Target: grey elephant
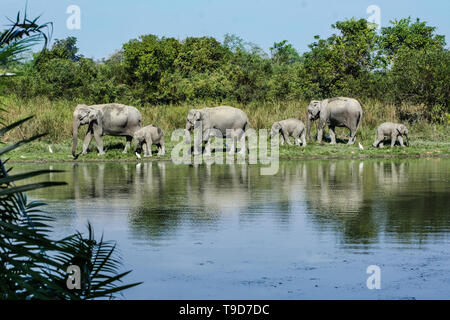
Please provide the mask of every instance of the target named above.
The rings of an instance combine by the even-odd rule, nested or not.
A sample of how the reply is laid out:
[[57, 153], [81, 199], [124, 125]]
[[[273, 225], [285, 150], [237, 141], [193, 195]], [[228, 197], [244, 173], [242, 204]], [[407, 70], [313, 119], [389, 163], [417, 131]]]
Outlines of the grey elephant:
[[276, 122], [272, 126], [270, 136], [272, 138], [281, 132], [281, 145], [284, 145], [284, 140], [288, 145], [292, 145], [289, 139], [290, 135], [294, 138], [295, 145], [300, 145], [300, 138], [302, 146], [306, 146], [306, 133], [305, 126], [303, 122], [299, 120], [294, 118], [288, 119]]
[[410, 145], [409, 144], [408, 128], [404, 125], [399, 123], [385, 122], [378, 127], [376, 131], [376, 135], [375, 140], [372, 147], [378, 147], [383, 148], [383, 142], [386, 136], [391, 138], [391, 147], [395, 147], [394, 146], [397, 140], [398, 140], [401, 146], [404, 147], [403, 136], [406, 140], [406, 145]]
[[[205, 153], [209, 154], [211, 152], [210, 147], [210, 137], [213, 136], [227, 137], [231, 138], [232, 144], [231, 143], [230, 153], [235, 151], [236, 145], [235, 140], [241, 140], [241, 146], [244, 146], [245, 138], [245, 131], [249, 126], [249, 121], [246, 113], [239, 109], [229, 106], [218, 106], [218, 107], [199, 109], [191, 109], [188, 113], [186, 121], [186, 143], [190, 144], [190, 131], [192, 131], [201, 124], [202, 128], [202, 141], [206, 141], [205, 149]], [[197, 141], [194, 147], [196, 153], [200, 152], [197, 148], [199, 144]], [[240, 153], [244, 153], [246, 148], [241, 148]]]
[[315, 100], [311, 101], [307, 109], [307, 135], [310, 140], [311, 122], [319, 119], [319, 122], [317, 134], [317, 140], [320, 144], [322, 140], [323, 130], [326, 124], [328, 125], [331, 139], [331, 144], [336, 144], [335, 127], [347, 127], [350, 131], [350, 136], [348, 144], [354, 144], [356, 139], [356, 134], [361, 122], [363, 113], [360, 103], [355, 99], [343, 97], [338, 97], [319, 101]]
[[106, 135], [115, 136], [126, 136], [126, 144], [123, 153], [126, 153], [130, 146], [133, 135], [141, 127], [142, 117], [139, 111], [134, 107], [121, 104], [114, 104], [107, 104], [93, 105], [89, 106], [82, 104], [77, 105], [73, 114], [74, 118], [73, 123], [73, 141], [72, 154], [76, 159], [76, 154], [78, 130], [81, 125], [88, 125], [88, 129], [84, 138], [82, 155], [86, 155], [89, 144], [93, 137], [95, 138], [99, 155], [104, 155], [102, 136]]
[[133, 137], [135, 140], [136, 144], [142, 148], [144, 152], [144, 157], [152, 157], [152, 144], [155, 144], [158, 148], [158, 156], [161, 156], [165, 154], [164, 132], [161, 128], [155, 125], [148, 125], [136, 131]]

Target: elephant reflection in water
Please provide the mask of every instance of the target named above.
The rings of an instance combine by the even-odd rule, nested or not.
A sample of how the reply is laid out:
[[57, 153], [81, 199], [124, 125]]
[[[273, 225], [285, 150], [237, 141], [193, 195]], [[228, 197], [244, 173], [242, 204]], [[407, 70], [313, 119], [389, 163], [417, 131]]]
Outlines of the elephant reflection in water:
[[408, 175], [407, 166], [404, 161], [399, 163], [390, 161], [381, 161], [374, 163], [374, 173], [375, 171], [378, 186], [383, 189], [389, 191], [394, 191], [398, 190], [398, 185], [408, 183]]
[[[272, 211], [275, 217], [281, 221], [288, 223], [292, 211], [301, 210], [305, 202], [314, 221], [321, 225], [338, 222], [346, 224], [344, 229], [354, 237], [375, 237], [369, 232], [376, 232], [379, 221], [372, 216], [372, 212], [379, 202], [376, 195], [380, 189], [395, 192], [402, 192], [398, 186], [408, 182], [408, 166], [403, 162], [377, 161], [340, 161], [329, 161], [284, 162], [280, 164], [280, 172], [274, 176], [260, 176], [259, 167], [246, 164], [238, 165], [215, 165], [185, 166], [162, 162], [153, 162], [110, 164], [86, 164], [75, 166], [73, 172], [74, 194], [77, 205], [85, 207], [99, 201], [107, 210], [117, 208], [131, 211], [131, 224], [143, 225], [159, 234], [177, 226], [183, 217], [200, 221], [210, 221], [219, 218], [221, 214], [248, 213], [244, 219], [261, 219], [261, 210]], [[360, 230], [362, 223], [370, 224], [364, 231]]]
[[155, 162], [151, 161], [151, 162], [138, 163], [135, 167], [136, 173], [134, 180], [134, 188], [131, 196], [136, 204], [140, 206], [143, 201], [149, 200], [156, 201], [159, 203], [164, 203], [166, 180], [166, 163], [162, 161]]
[[74, 192], [75, 205], [78, 212], [86, 211], [89, 215], [93, 213], [92, 208], [97, 206], [104, 213], [111, 213], [129, 209], [133, 202], [132, 198], [138, 195], [134, 190], [133, 182], [135, 181], [135, 173], [134, 164], [128, 164], [124, 163], [118, 164], [97, 163], [95, 164], [75, 164], [72, 171], [72, 177]]
[[307, 168], [306, 180], [307, 190], [307, 199], [308, 203], [321, 212], [325, 213], [334, 214], [354, 215], [358, 213], [364, 202], [363, 179], [364, 166], [363, 162], [351, 161], [326, 161], [322, 162], [308, 163]]
[[[327, 161], [316, 163], [309, 163], [306, 178], [307, 190], [306, 194], [310, 217], [319, 226], [332, 227], [341, 231], [347, 242], [357, 241], [359, 243], [376, 239], [379, 231], [387, 227], [385, 222], [390, 213], [386, 208], [386, 202], [380, 202], [380, 191], [399, 192], [405, 192], [398, 186], [408, 184], [408, 167], [404, 162], [374, 161], [353, 161]], [[388, 215], [381, 219], [379, 214]]]
[[[377, 238], [376, 230], [373, 226], [375, 223], [370, 215], [364, 214], [365, 210], [369, 204], [371, 191], [370, 186], [366, 184], [367, 172], [366, 164], [361, 161], [341, 161], [334, 161], [309, 162], [307, 166], [306, 185], [306, 200], [308, 216], [316, 227], [320, 229], [336, 229], [336, 234], [342, 234], [345, 242], [360, 241], [363, 239], [368, 239]], [[367, 229], [361, 226], [369, 226]]]
[[308, 200], [315, 208], [321, 208], [321, 212], [327, 212], [335, 214], [358, 214], [363, 206], [367, 206], [372, 201], [377, 200], [372, 196], [380, 189], [393, 191], [398, 190], [398, 185], [408, 183], [408, 173], [405, 162], [378, 161], [374, 162], [370, 161], [327, 161], [309, 164], [306, 182], [308, 186]]
[[238, 165], [209, 165], [205, 164], [204, 166], [195, 166], [189, 170], [186, 182], [187, 192], [187, 199], [189, 206], [199, 207], [203, 207], [207, 210], [221, 211], [233, 208], [247, 207], [251, 199], [249, 192], [250, 174], [249, 170], [251, 170], [250, 166], [246, 164]]
[[105, 190], [104, 183], [104, 179], [105, 163], [83, 165], [74, 164], [72, 172], [73, 174], [74, 196], [75, 200], [77, 200], [89, 197], [90, 198], [104, 198]]
[[212, 214], [229, 216], [236, 215], [240, 221], [252, 221], [267, 218], [266, 213], [274, 218], [280, 225], [285, 226], [289, 225], [291, 213], [297, 209], [290, 202], [304, 198], [304, 183], [302, 183], [302, 177], [304, 173], [304, 165], [300, 163], [281, 163], [279, 174], [272, 176], [261, 176], [259, 167], [245, 164], [239, 165], [218, 166], [218, 165], [194, 167], [190, 172], [187, 180], [188, 204], [194, 208], [202, 208], [203, 215], [207, 216]]

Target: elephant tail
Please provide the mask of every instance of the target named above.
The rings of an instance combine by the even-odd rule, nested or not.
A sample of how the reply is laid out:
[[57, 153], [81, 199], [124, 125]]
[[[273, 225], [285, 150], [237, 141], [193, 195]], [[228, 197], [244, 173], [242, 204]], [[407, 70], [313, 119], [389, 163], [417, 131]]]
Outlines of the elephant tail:
[[358, 115], [358, 117], [356, 127], [356, 132], [359, 128], [362, 120], [362, 110]]
[[249, 129], [250, 124], [248, 120], [247, 120], [244, 126], [243, 130], [245, 133], [247, 129]]

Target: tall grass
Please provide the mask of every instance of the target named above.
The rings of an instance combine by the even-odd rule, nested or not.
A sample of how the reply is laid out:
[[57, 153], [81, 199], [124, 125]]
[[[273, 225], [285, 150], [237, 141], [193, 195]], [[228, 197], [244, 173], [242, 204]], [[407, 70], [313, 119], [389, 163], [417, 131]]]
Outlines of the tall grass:
[[[38, 97], [28, 100], [24, 100], [15, 96], [7, 96], [2, 98], [3, 107], [8, 111], [5, 115], [5, 122], [10, 123], [31, 115], [36, 115], [33, 119], [17, 129], [10, 132], [3, 138], [7, 141], [12, 141], [40, 133], [49, 133], [45, 138], [47, 142], [58, 143], [70, 139], [72, 132], [73, 110], [80, 101], [58, 100], [52, 100], [42, 97]], [[265, 128], [270, 128], [273, 122], [293, 117], [306, 122], [306, 111], [309, 101], [291, 101], [289, 102], [253, 102], [249, 104], [229, 103], [222, 103], [239, 108], [246, 112], [250, 120], [251, 127], [256, 129]], [[211, 107], [218, 105], [213, 103], [201, 103], [193, 105], [152, 105], [136, 106], [143, 115], [143, 125], [154, 124], [159, 126], [167, 133], [179, 128], [184, 128], [186, 116], [189, 109]], [[387, 121], [400, 122], [401, 114], [405, 108], [409, 110], [416, 110], [421, 107], [409, 106], [402, 106], [398, 108], [393, 105], [382, 103], [376, 100], [361, 100], [364, 114], [361, 128], [358, 134], [364, 140], [369, 140], [373, 138], [374, 130], [380, 123]], [[412, 135], [424, 140], [448, 139], [448, 126], [441, 126], [430, 124], [419, 117], [414, 123], [409, 125]], [[348, 134], [347, 129], [338, 129], [337, 134], [343, 136]], [[84, 133], [87, 127], [80, 127], [80, 133]]]

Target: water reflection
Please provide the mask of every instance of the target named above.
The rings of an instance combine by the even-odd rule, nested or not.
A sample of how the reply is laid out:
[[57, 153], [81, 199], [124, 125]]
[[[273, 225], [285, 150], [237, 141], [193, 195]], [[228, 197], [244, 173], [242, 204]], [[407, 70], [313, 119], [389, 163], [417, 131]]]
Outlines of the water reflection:
[[[175, 165], [169, 162], [75, 164], [52, 164], [52, 168], [67, 170], [62, 174], [54, 174], [46, 178], [54, 181], [61, 180], [68, 182], [68, 187], [35, 191], [31, 196], [51, 200], [65, 206], [70, 214], [68, 219], [91, 218], [102, 213], [107, 219], [127, 216], [128, 227], [137, 239], [161, 239], [176, 236], [184, 227], [198, 231], [225, 228], [230, 221], [236, 221], [237, 226], [252, 226], [268, 221], [278, 228], [295, 232], [294, 218], [300, 214], [307, 218], [301, 223], [310, 223], [317, 231], [333, 233], [339, 243], [364, 245], [378, 242], [387, 235], [401, 242], [421, 242], [431, 237], [447, 236], [450, 223], [450, 212], [448, 208], [450, 160], [446, 159], [426, 160], [372, 160], [368, 161], [350, 160], [281, 162], [278, 175], [261, 177], [258, 165], [211, 165], [193, 166]], [[15, 165], [17, 171], [36, 169], [37, 165]]]

